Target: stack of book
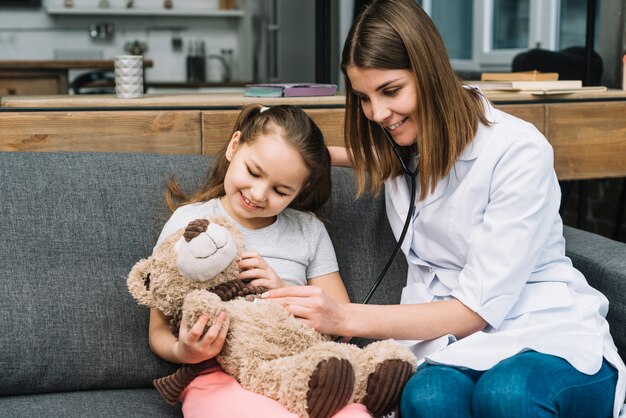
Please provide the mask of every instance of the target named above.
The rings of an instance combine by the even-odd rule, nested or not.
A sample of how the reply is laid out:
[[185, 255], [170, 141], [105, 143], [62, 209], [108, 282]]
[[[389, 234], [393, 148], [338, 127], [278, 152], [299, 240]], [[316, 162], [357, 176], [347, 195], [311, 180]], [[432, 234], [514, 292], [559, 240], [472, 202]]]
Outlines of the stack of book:
[[489, 73], [485, 72], [481, 73], [481, 81], [551, 81], [558, 80], [559, 74], [555, 72], [543, 72], [535, 70], [530, 71], [525, 71], [501, 73]]
[[558, 80], [558, 73], [544, 73], [537, 71], [528, 71], [526, 72], [498, 73], [483, 73], [481, 76], [481, 81], [475, 81], [467, 82], [467, 84], [478, 87], [484, 91], [518, 92], [526, 94], [539, 95], [553, 95], [592, 92], [601, 92], [606, 91], [606, 87], [602, 86], [583, 86], [581, 80]]
[[517, 92], [535, 95], [553, 95], [592, 92], [601, 92], [606, 91], [606, 87], [602, 86], [583, 86], [581, 80], [553, 80], [551, 81], [489, 81], [471, 82], [467, 84], [476, 86], [485, 91], [496, 91]]

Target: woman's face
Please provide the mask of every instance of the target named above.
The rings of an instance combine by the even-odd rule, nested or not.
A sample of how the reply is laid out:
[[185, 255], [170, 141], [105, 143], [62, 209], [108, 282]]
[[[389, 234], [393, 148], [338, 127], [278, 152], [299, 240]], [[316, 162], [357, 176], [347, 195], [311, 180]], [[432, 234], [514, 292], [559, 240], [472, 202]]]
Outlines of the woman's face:
[[275, 220], [277, 215], [285, 209], [297, 196], [309, 176], [308, 170], [299, 152], [292, 146], [287, 143], [276, 133], [261, 135], [253, 142], [239, 143], [240, 134], [238, 130], [233, 136], [227, 150], [226, 156], [230, 163], [224, 181], [225, 196], [221, 198], [222, 204], [231, 217], [243, 226], [252, 229], [256, 229], [271, 225]]
[[416, 118], [417, 108], [417, 93], [415, 80], [413, 74], [408, 70], [396, 70], [364, 68], [349, 66], [346, 71], [355, 94], [359, 99], [364, 114], [368, 119], [381, 125], [389, 132], [396, 143], [401, 146], [406, 146], [414, 144], [418, 133], [418, 127]]

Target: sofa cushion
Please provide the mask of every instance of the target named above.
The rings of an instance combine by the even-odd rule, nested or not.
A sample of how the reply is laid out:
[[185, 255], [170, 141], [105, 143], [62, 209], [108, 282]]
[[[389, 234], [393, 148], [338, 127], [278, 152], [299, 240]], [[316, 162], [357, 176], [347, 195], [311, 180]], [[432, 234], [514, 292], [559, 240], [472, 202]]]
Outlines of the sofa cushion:
[[[204, 177], [209, 160], [204, 156], [86, 153], [0, 153], [0, 214], [0, 229], [3, 233], [0, 242], [0, 367], [5, 374], [0, 383], [0, 396], [77, 390], [151, 387], [151, 379], [171, 373], [176, 367], [157, 358], [148, 347], [148, 309], [138, 305], [127, 292], [126, 277], [135, 262], [149, 255], [168, 214], [163, 200], [166, 182], [173, 174], [178, 177], [185, 190], [193, 191]], [[354, 200], [355, 187], [350, 170], [335, 168], [333, 175], [334, 192], [324, 211], [329, 223], [329, 230], [337, 251], [342, 276], [354, 301], [361, 301], [384, 265], [394, 246], [394, 240], [385, 218], [383, 198]], [[400, 255], [373, 298], [371, 303], [398, 303], [407, 267]]]
[[585, 231], [565, 226], [564, 230], [567, 256], [571, 258], [574, 266], [584, 274], [590, 285], [604, 294], [609, 299], [609, 308], [607, 319], [610, 325], [611, 334], [622, 358], [626, 360], [626, 245], [622, 243]]
[[[322, 215], [329, 219], [328, 227], [337, 255], [341, 274], [352, 301], [361, 303], [366, 296], [390, 257], [396, 243], [387, 219], [383, 194], [376, 197], [371, 196], [355, 199], [356, 183], [351, 169], [334, 167], [332, 175], [333, 194]], [[374, 304], [396, 304], [400, 302], [401, 290], [406, 284], [407, 265], [403, 254], [400, 252], [369, 303]]]
[[127, 389], [123, 390], [104, 390], [82, 391], [33, 395], [12, 396], [2, 398], [1, 416], [16, 418], [51, 417], [78, 418], [103, 418], [122, 417], [126, 418], [167, 417], [181, 417], [180, 405], [170, 406], [161, 399], [156, 391], [151, 389]]
[[0, 395], [7, 395], [69, 390], [132, 387], [150, 387], [152, 379], [172, 372], [175, 368], [151, 354], [147, 341], [148, 310], [135, 302], [127, 291], [126, 276], [135, 262], [150, 253], [167, 213], [163, 201], [165, 181], [172, 172], [184, 177], [187, 184], [199, 183], [207, 163], [204, 157], [106, 154], [76, 154], [2, 153], [0, 168], [0, 229], [2, 236], [0, 243], [0, 369], [4, 371], [0, 384]]

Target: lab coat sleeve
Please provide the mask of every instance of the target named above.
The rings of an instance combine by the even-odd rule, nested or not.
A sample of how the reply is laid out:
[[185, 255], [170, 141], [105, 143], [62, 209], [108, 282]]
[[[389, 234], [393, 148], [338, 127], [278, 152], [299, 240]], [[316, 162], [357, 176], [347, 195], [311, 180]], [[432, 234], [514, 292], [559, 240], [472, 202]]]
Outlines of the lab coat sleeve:
[[453, 290], [452, 295], [478, 314], [494, 328], [498, 328], [517, 301], [537, 262], [550, 233], [560, 202], [560, 192], [554, 171], [552, 149], [545, 138], [536, 134], [517, 138], [494, 162], [490, 180], [489, 200], [486, 206], [482, 222], [473, 226], [472, 237], [465, 265], [460, 273], [457, 287]]

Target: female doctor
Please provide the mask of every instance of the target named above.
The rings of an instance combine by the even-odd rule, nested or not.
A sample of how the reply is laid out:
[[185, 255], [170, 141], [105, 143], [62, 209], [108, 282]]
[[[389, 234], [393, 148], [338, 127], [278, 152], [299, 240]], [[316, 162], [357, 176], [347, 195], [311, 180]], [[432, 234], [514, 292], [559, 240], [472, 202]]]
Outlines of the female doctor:
[[[400, 408], [403, 417], [617, 417], [624, 402], [626, 369], [616, 350], [605, 318], [609, 301], [591, 286], [567, 258], [559, 213], [560, 192], [553, 166], [552, 150], [546, 139], [532, 125], [493, 108], [477, 89], [463, 87], [452, 71], [443, 41], [431, 21], [414, 0], [375, 0], [354, 22], [343, 49], [342, 68], [346, 78], [345, 148], [331, 148], [334, 163], [354, 167], [360, 192], [384, 190], [389, 223], [398, 239], [411, 204], [415, 211], [402, 249], [410, 266], [400, 305], [384, 306], [336, 303], [315, 287], [288, 287], [269, 291], [265, 296], [280, 303], [302, 320], [325, 334], [406, 340], [422, 363], [403, 391]], [[417, 199], [410, 202], [409, 177], [404, 174], [391, 146], [392, 141], [406, 157], [409, 170], [417, 168]]]

